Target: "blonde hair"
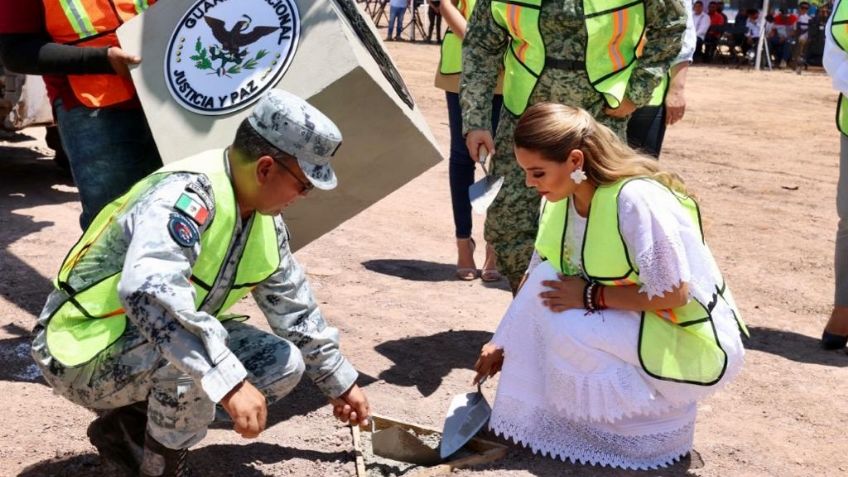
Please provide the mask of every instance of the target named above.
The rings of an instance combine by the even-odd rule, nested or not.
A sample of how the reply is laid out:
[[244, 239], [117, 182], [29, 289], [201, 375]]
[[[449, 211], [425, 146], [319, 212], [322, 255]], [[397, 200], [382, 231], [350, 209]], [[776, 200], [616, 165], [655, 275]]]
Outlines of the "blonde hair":
[[526, 110], [516, 125], [514, 137], [516, 147], [540, 153], [546, 159], [556, 162], [564, 162], [572, 150], [579, 149], [584, 155], [583, 169], [589, 179], [597, 185], [608, 185], [623, 179], [634, 177], [649, 177], [679, 193], [689, 195], [682, 180], [677, 174], [661, 170], [658, 165], [658, 161], [643, 155], [632, 149], [607, 127], [597, 122], [589, 113], [582, 109], [554, 103], [537, 103]]

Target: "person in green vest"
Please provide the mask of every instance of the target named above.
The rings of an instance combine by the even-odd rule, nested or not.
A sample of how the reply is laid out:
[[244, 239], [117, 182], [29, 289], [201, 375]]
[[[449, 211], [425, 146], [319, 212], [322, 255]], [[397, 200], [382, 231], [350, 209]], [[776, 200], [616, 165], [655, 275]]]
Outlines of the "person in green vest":
[[627, 126], [627, 143], [633, 148], [658, 159], [661, 152], [667, 126], [675, 124], [683, 118], [686, 106], [685, 93], [685, 85], [689, 66], [693, 59], [696, 50], [697, 36], [690, 3], [688, 0], [684, 2], [687, 13], [686, 29], [683, 34], [681, 51], [671, 63], [668, 73], [668, 77], [655, 91], [652, 100], [646, 105], [638, 108], [630, 115]]
[[[460, 95], [466, 144], [475, 161], [482, 146], [494, 154], [493, 175], [505, 177], [504, 187], [486, 213], [485, 238], [494, 245], [500, 271], [507, 277], [514, 293], [526, 268], [532, 252], [538, 217], [539, 195], [523, 186], [522, 173], [514, 159], [512, 139], [515, 123], [527, 107], [539, 102], [552, 101], [585, 109], [624, 138], [628, 116], [638, 107], [649, 103], [656, 88], [664, 78], [671, 62], [680, 51], [686, 22], [686, 12], [681, 0], [532, 0], [517, 2], [501, 0], [477, 0], [463, 45], [463, 68]], [[500, 66], [504, 68], [504, 105], [495, 139], [490, 132], [491, 98]]]
[[848, 95], [848, 40], [848, 30], [845, 26], [848, 22], [848, 3], [840, 0], [835, 6], [825, 29], [825, 44], [823, 58], [823, 65], [831, 78], [834, 89], [840, 92], [837, 104], [837, 127], [840, 132], [840, 155], [836, 205], [839, 219], [835, 243], [835, 291], [834, 304], [830, 318], [823, 331], [821, 343], [824, 348], [829, 350], [844, 349], [848, 341]]
[[[475, 0], [445, 0], [440, 4], [441, 13], [449, 27], [441, 46], [440, 59], [436, 73], [435, 86], [445, 91], [450, 134], [449, 179], [457, 249], [457, 262], [455, 276], [461, 280], [473, 280], [479, 276], [483, 281], [492, 282], [502, 279], [496, 267], [496, 257], [493, 247], [487, 243], [485, 259], [482, 270], [478, 271], [474, 258], [475, 242], [472, 237], [472, 210], [469, 194], [469, 188], [474, 182], [476, 162], [472, 159], [466, 146], [462, 132], [462, 114], [459, 102], [459, 82], [462, 69], [462, 44], [466, 31], [467, 21], [474, 8]], [[502, 105], [502, 75], [500, 75], [492, 99], [492, 129], [497, 130], [499, 113]]]
[[[369, 403], [356, 383], [358, 373], [340, 352], [338, 331], [325, 323], [302, 269], [290, 252], [288, 231], [279, 213], [314, 189], [333, 189], [338, 182], [329, 161], [341, 144], [341, 133], [326, 116], [295, 95], [277, 89], [263, 96], [248, 118], [240, 124], [231, 147], [208, 151], [168, 165], [147, 177], [102, 209], [67, 256], [36, 327], [31, 353], [48, 384], [60, 395], [91, 410], [107, 411], [89, 425], [87, 435], [102, 456], [136, 476], [188, 476], [187, 449], [200, 442], [216, 415], [231, 422], [235, 431], [245, 438], [255, 438], [267, 427], [268, 405], [288, 395], [304, 372], [328, 398], [338, 419], [355, 424], [368, 423]], [[262, 331], [227, 310], [250, 292], [274, 333]]]
[[632, 469], [652, 469], [672, 464], [691, 451], [698, 403], [738, 375], [745, 357], [740, 335], [747, 332], [728, 287], [704, 239], [698, 207], [679, 178], [658, 168], [657, 162], [632, 150], [613, 130], [600, 124], [587, 111], [550, 102], [530, 106], [516, 125], [514, 140], [517, 160], [528, 184], [544, 198], [534, 255], [526, 278], [491, 340], [484, 347], [476, 364], [476, 381], [502, 371], [489, 425], [493, 431], [532, 449], [564, 460]]

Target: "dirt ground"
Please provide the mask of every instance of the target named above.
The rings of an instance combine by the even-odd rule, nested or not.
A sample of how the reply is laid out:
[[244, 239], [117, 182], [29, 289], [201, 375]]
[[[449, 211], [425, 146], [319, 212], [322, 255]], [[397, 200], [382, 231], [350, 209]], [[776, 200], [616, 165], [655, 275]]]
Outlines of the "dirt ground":
[[[838, 476], [847, 474], [848, 354], [820, 351], [817, 341], [832, 302], [838, 135], [834, 125], [835, 94], [822, 71], [757, 73], [748, 70], [696, 67], [690, 69], [686, 118], [668, 131], [661, 164], [682, 174], [699, 197], [707, 220], [708, 237], [752, 332], [745, 370], [726, 390], [700, 405], [695, 445], [704, 465], [687, 461], [660, 472], [628, 472], [567, 464], [514, 448], [505, 460], [459, 474], [490, 475]], [[343, 350], [362, 373], [361, 380], [376, 413], [439, 428], [451, 396], [468, 391], [476, 352], [495, 328], [510, 299], [504, 283], [489, 285], [453, 281], [454, 246], [446, 162], [441, 163], [402, 189], [297, 253], [308, 273], [326, 317], [341, 330]], [[0, 401], [0, 475], [50, 476], [110, 476], [84, 435], [93, 414], [53, 395], [29, 360], [29, 334], [63, 256], [78, 235], [78, 197], [72, 183], [52, 163], [40, 129], [0, 137]], [[245, 441], [225, 427], [214, 428], [189, 457], [201, 475], [271, 475], [332, 476], [354, 474], [349, 430], [334, 421], [324, 399], [312, 384], [304, 381], [293, 394], [271, 410], [271, 427], [257, 440]], [[449, 144], [444, 94], [431, 86], [439, 47], [405, 42], [387, 44], [444, 151]], [[244, 304], [256, 326], [266, 326], [256, 307]], [[475, 234], [482, 243], [482, 221], [477, 218]], [[485, 390], [491, 399], [496, 382], [488, 383]]]

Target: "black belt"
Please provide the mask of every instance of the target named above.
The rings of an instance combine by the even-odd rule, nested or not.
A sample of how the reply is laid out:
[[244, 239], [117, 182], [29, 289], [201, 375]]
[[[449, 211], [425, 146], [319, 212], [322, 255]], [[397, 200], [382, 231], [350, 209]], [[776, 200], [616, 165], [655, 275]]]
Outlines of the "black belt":
[[550, 57], [546, 57], [545, 62], [545, 66], [557, 69], [566, 70], [585, 70], [585, 62], [581, 60], [573, 60], [559, 59]]

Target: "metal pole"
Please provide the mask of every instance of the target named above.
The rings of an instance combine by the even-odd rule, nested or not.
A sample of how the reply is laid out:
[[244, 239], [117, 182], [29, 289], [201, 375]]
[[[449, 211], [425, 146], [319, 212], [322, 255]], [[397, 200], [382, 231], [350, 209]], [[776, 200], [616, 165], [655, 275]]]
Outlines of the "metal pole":
[[[759, 39], [757, 47], [755, 63], [755, 70], [759, 71], [761, 68], [761, 56], [764, 49], [764, 44], [766, 39], [765, 34], [766, 17], [769, 11], [769, 0], [764, 0], [763, 9], [760, 16], [760, 32]], [[770, 70], [772, 68], [769, 66]], [[770, 66], [770, 60], [769, 63]]]

